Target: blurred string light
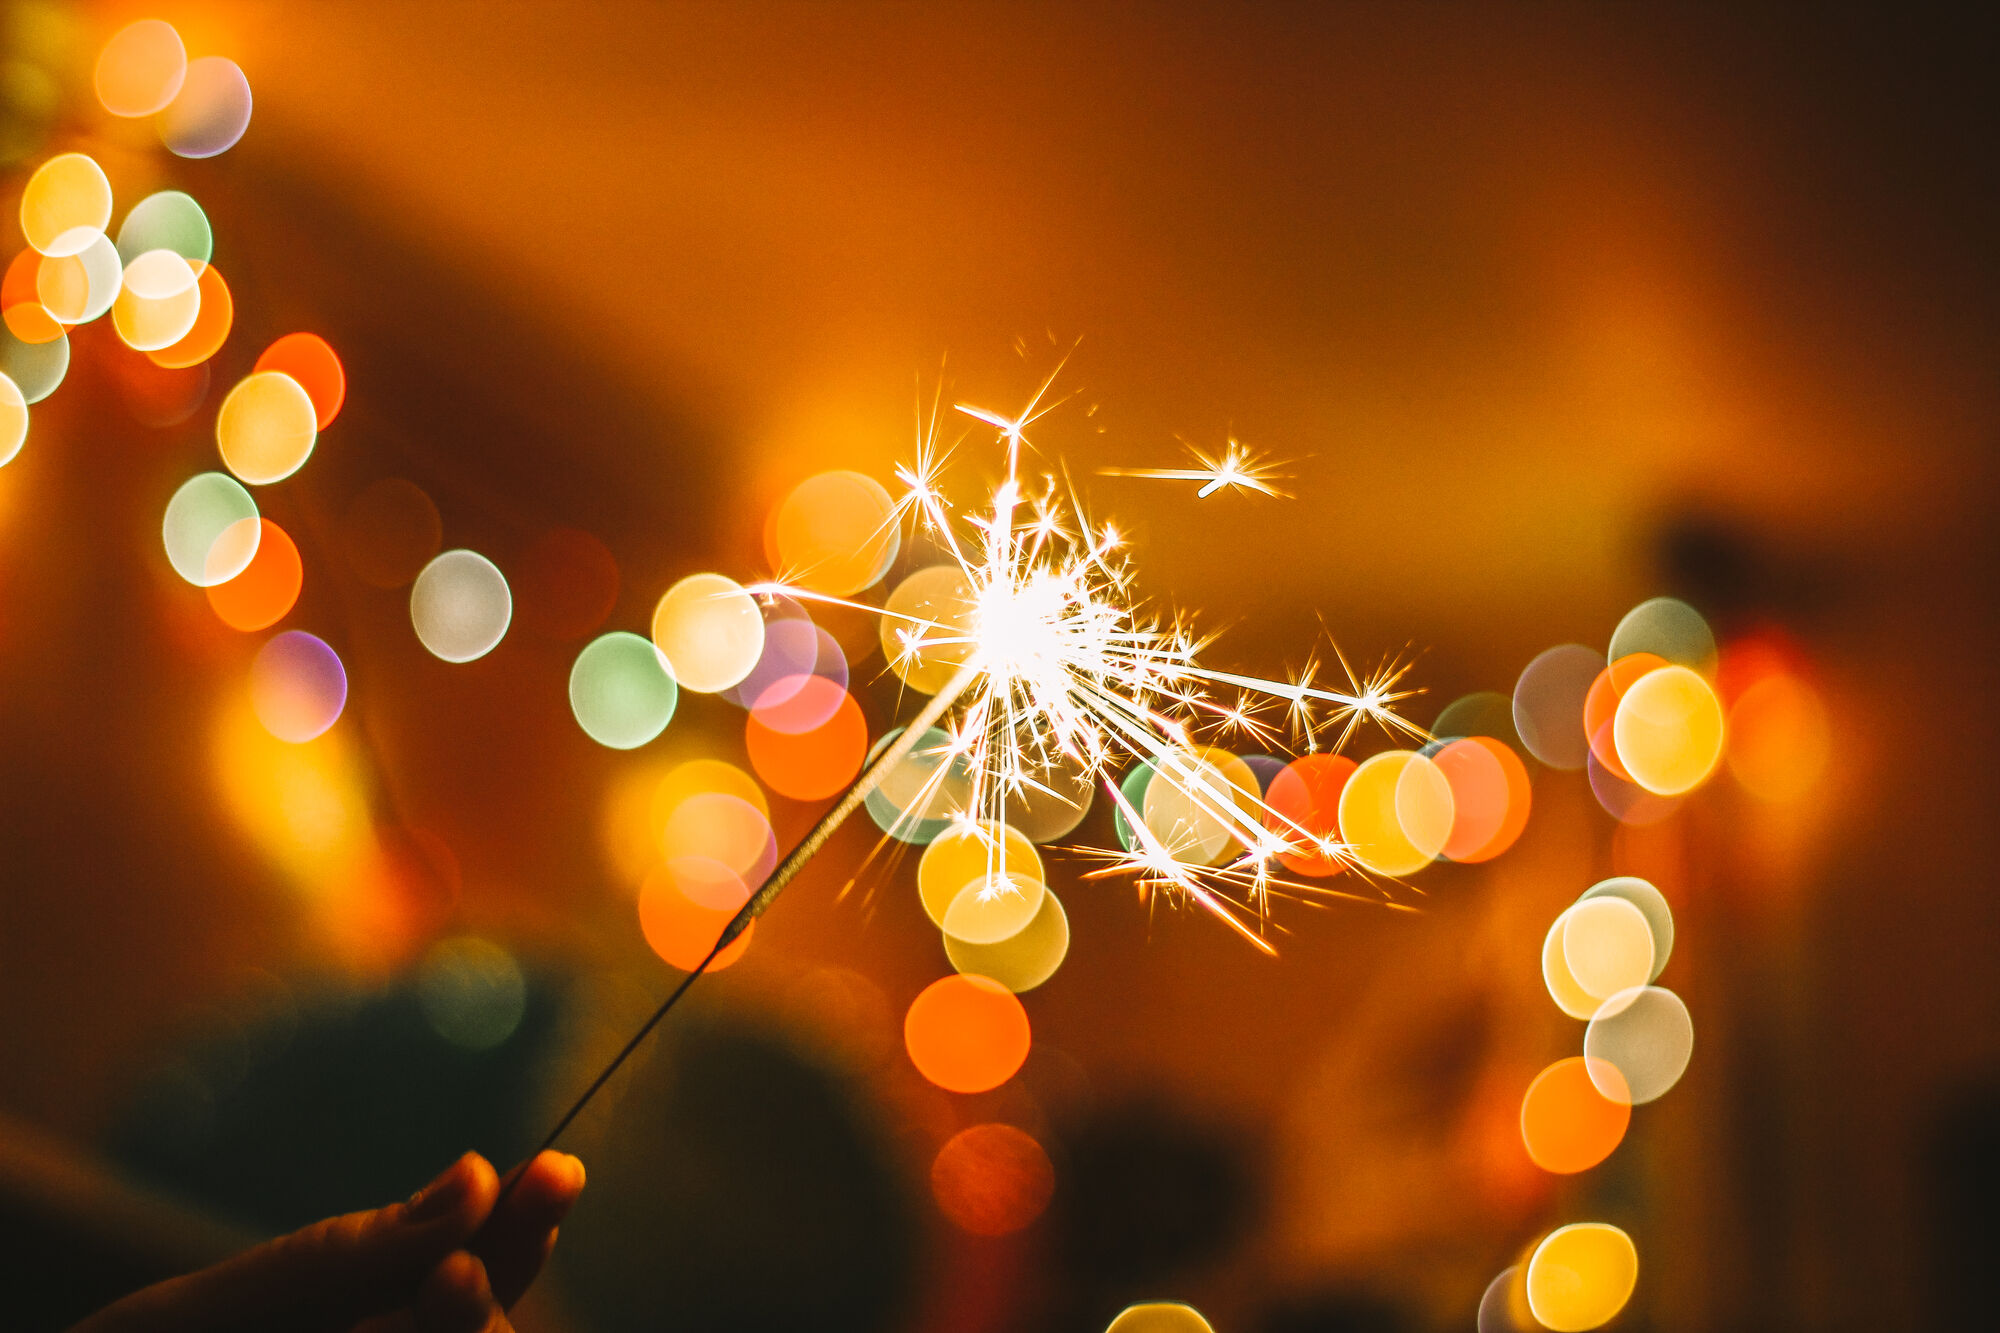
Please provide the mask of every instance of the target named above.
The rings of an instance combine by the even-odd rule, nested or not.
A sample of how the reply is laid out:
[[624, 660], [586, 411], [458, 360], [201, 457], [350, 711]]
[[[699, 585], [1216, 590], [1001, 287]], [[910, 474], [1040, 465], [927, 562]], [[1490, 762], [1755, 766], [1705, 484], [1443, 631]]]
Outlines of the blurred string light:
[[116, 116], [139, 119], [164, 110], [181, 90], [187, 74], [188, 60], [184, 42], [171, 24], [156, 18], [133, 23], [116, 33], [101, 50], [94, 72], [95, 91], [104, 108]]
[[147, 196], [129, 210], [117, 233], [115, 251], [121, 264], [129, 264], [147, 252], [163, 249], [179, 255], [199, 272], [209, 264], [213, 254], [213, 231], [204, 211], [193, 197], [181, 191], [167, 190]]
[[18, 455], [26, 440], [29, 424], [29, 404], [19, 386], [7, 375], [0, 373], [0, 466], [4, 466]]
[[303, 582], [303, 564], [296, 545], [283, 529], [267, 518], [239, 520], [259, 524], [259, 534], [249, 563], [232, 579], [206, 587], [207, 598], [218, 619], [235, 630], [251, 632], [267, 628], [285, 617], [297, 601]]
[[1032, 1039], [1026, 1011], [1014, 994], [997, 982], [984, 977], [953, 975], [933, 982], [918, 995], [907, 1012], [904, 1027], [905, 1046], [913, 1064], [930, 1082], [955, 1093], [980, 1093], [996, 1088], [1012, 1077], [1026, 1060]]
[[255, 521], [259, 518], [258, 506], [247, 490], [233, 478], [220, 472], [202, 473], [182, 484], [168, 502], [161, 529], [169, 563], [184, 581], [204, 588], [227, 582], [243, 572], [255, 556], [261, 532]]
[[228, 470], [250, 485], [268, 485], [289, 477], [307, 462], [318, 438], [315, 406], [299, 382], [281, 371], [256, 371], [237, 383], [225, 398], [217, 415], [216, 430], [219, 452]]
[[287, 631], [265, 642], [252, 664], [251, 703], [259, 722], [276, 738], [298, 745], [324, 734], [338, 719], [347, 700], [347, 678], [337, 653], [321, 639], [304, 631]]
[[1630, 1238], [1620, 1229], [1607, 1223], [1576, 1223], [1556, 1229], [1540, 1242], [1527, 1263], [1524, 1275], [1527, 1303], [1537, 1322], [1554, 1333], [1579, 1333], [1602, 1326], [1622, 1310], [1634, 1290], [1638, 1274], [1638, 1255]]
[[308, 332], [296, 332], [279, 337], [261, 353], [254, 367], [254, 373], [279, 373], [290, 377], [307, 396], [313, 407], [316, 429], [323, 430], [330, 426], [344, 404], [346, 393], [346, 376], [341, 360], [331, 346], [319, 335]]
[[958, 1131], [940, 1148], [930, 1167], [931, 1190], [940, 1210], [956, 1226], [973, 1235], [992, 1237], [1015, 1233], [1032, 1223], [1046, 1209], [1055, 1189], [1054, 1171], [1046, 1152], [1032, 1135], [1008, 1123], [981, 1123]]
[[597, 537], [573, 526], [546, 529], [521, 554], [512, 585], [516, 600], [516, 615], [522, 626], [547, 639], [571, 643], [595, 632], [609, 616], [618, 600], [620, 577], [619, 565], [607, 546]]
[[186, 158], [212, 158], [234, 146], [248, 129], [254, 104], [247, 77], [236, 63], [223, 56], [205, 56], [189, 62], [182, 85], [171, 102], [155, 116], [154, 125], [162, 143], [174, 154]]
[[678, 699], [678, 688], [671, 663], [650, 639], [619, 630], [596, 638], [575, 660], [569, 679], [569, 699], [576, 721], [594, 741], [614, 749], [633, 749], [650, 741], [662, 732], [674, 714]]

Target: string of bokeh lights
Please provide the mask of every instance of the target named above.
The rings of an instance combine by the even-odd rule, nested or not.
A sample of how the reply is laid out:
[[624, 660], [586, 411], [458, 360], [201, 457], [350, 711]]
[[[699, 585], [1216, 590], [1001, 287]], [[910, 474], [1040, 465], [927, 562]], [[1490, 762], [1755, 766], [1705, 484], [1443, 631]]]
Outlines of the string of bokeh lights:
[[[1686, 603], [1656, 598], [1624, 617], [1604, 650], [1564, 644], [1534, 658], [1511, 689], [1457, 699], [1412, 741], [1356, 760], [1338, 752], [1360, 718], [1398, 727], [1401, 670], [1391, 667], [1325, 688], [1315, 661], [1282, 681], [1207, 669], [1183, 623], [1138, 615], [1115, 533], [1086, 521], [1067, 481], [1021, 470], [1041, 395], [1022, 413], [959, 408], [1007, 452], [1003, 480], [968, 517], [944, 501], [942, 417], [933, 410], [898, 494], [851, 470], [806, 477], [773, 507], [763, 532], [772, 578], [748, 586], [714, 572], [679, 580], [657, 602], [645, 631], [600, 630], [618, 602], [618, 562], [597, 537], [554, 528], [519, 553], [514, 584], [485, 553], [442, 548], [443, 516], [414, 482], [382, 477], [352, 496], [339, 527], [349, 575], [375, 590], [406, 588], [414, 637], [444, 663], [475, 662], [501, 646], [520, 611], [545, 638], [584, 642], [569, 671], [569, 708], [582, 733], [609, 750], [640, 752], [667, 730], [688, 691], [743, 710], [742, 765], [720, 755], [640, 761], [614, 776], [603, 801], [600, 839], [614, 876], [635, 890], [640, 933], [662, 961], [692, 970], [778, 861], [771, 796], [808, 806], [840, 794], [898, 734], [871, 735], [855, 669], [878, 647], [902, 690], [929, 694], [995, 641], [1019, 648], [952, 723], [926, 735], [866, 799], [885, 848], [918, 848], [914, 888], [951, 968], [906, 1007], [902, 1039], [912, 1070], [952, 1094], [988, 1092], [1016, 1076], [1033, 1042], [1024, 996], [1051, 980], [1067, 956], [1071, 930], [1043, 853], [1064, 848], [1102, 795], [1116, 847], [1066, 847], [1092, 864], [1084, 878], [1129, 875], [1143, 903], [1193, 904], [1268, 949], [1272, 899], [1348, 897], [1399, 908], [1393, 887], [1434, 862], [1483, 863], [1507, 851], [1528, 825], [1536, 769], [1585, 773], [1595, 800], [1627, 831], [1668, 822], [1726, 761], [1742, 790], [1765, 803], [1800, 801], [1831, 761], [1827, 712], [1800, 654], [1769, 635], [1722, 647]], [[521, 970], [497, 943], [450, 930], [459, 874], [450, 848], [424, 830], [381, 827], [367, 808], [344, 727], [348, 674], [325, 637], [288, 627], [307, 573], [298, 546], [255, 497], [299, 474], [346, 399], [344, 368], [323, 338], [298, 332], [271, 343], [216, 408], [220, 468], [192, 475], [166, 501], [160, 533], [168, 563], [228, 629], [265, 638], [217, 728], [217, 769], [228, 812], [274, 863], [308, 888], [397, 899], [354, 930], [373, 939], [393, 917], [424, 950], [417, 988], [422, 1009], [444, 1039], [480, 1050], [508, 1040], [524, 1008]], [[91, 156], [71, 150], [41, 161], [21, 188], [22, 248], [0, 280], [0, 466], [20, 455], [34, 406], [64, 383], [76, 328], [109, 317], [113, 376], [142, 424], [171, 427], [199, 412], [235, 319], [208, 216], [187, 192], [156, 190], [129, 208], [114, 235], [111, 179]], [[1545, 1068], [1522, 1098], [1521, 1147], [1543, 1170], [1570, 1176], [1610, 1157], [1633, 1115], [1677, 1082], [1693, 1048], [1688, 1009], [1657, 981], [1674, 945], [1668, 897], [1642, 878], [1621, 875], [1590, 888], [1550, 927], [1541, 958], [1548, 993], [1586, 1027], [1581, 1051]], [[167, 149], [192, 160], [227, 151], [247, 129], [252, 100], [241, 70], [220, 55], [191, 59], [171, 25], [148, 19], [117, 32], [96, 61], [98, 102], [113, 116], [151, 119]], [[1622, 1310], [1637, 1280], [1636, 1247], [1617, 1226], [1557, 1226], [1492, 1284], [1480, 1328], [1594, 1328]], [[1021, 1127], [993, 1122], [958, 1129], [933, 1157], [930, 1180], [942, 1214], [971, 1234], [1002, 1235], [1033, 1223], [1054, 1190], [1048, 1153]], [[1279, 497], [1277, 465], [1234, 441], [1186, 467], [1105, 469], [1104, 475], [1190, 483], [1198, 496]], [[1147, 1305], [1120, 1316], [1119, 1333], [1207, 1328], [1187, 1306]], [[866, 638], [822, 622], [851, 607], [877, 618]], [[751, 943], [747, 931], [709, 966], [728, 967]]]

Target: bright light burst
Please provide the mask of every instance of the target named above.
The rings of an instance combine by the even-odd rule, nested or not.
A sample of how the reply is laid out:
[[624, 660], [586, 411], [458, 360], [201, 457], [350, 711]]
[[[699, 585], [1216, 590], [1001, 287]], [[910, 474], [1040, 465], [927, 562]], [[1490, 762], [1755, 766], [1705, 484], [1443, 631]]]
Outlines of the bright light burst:
[[[945, 414], [941, 394], [920, 426], [915, 460], [896, 473], [901, 487], [890, 522], [911, 525], [955, 566], [963, 585], [928, 617], [817, 594], [785, 580], [754, 591], [857, 607], [890, 623], [894, 664], [944, 663], [955, 670], [942, 690], [959, 695], [940, 744], [917, 752], [930, 772], [911, 810], [949, 808], [951, 826], [979, 837], [989, 848], [988, 893], [1010, 892], [998, 829], [1025, 804], [1101, 785], [1132, 832], [1131, 850], [1080, 849], [1103, 863], [1092, 875], [1130, 875], [1146, 890], [1207, 909], [1263, 950], [1270, 895], [1355, 897], [1273, 874], [1280, 855], [1319, 852], [1359, 870], [1338, 837], [1313, 833], [1261, 801], [1255, 784], [1234, 783], [1200, 736], [1233, 733], [1308, 750], [1338, 749], [1364, 719], [1420, 737], [1395, 711], [1405, 666], [1391, 664], [1360, 678], [1335, 651], [1346, 689], [1316, 683], [1322, 665], [1315, 659], [1286, 681], [1209, 668], [1199, 658], [1211, 639], [1196, 635], [1179, 616], [1149, 613], [1135, 597], [1133, 574], [1115, 527], [1091, 523], [1065, 477], [1023, 469], [1034, 449], [1027, 432], [1053, 408], [1050, 377], [1023, 411], [1010, 416], [966, 403]], [[1005, 458], [1002, 478], [975, 507], [959, 508], [946, 496], [943, 468], [954, 448], [940, 443], [949, 422], [965, 418], [993, 429]], [[1199, 475], [1213, 484], [1265, 488], [1257, 461], [1233, 452]], [[1135, 763], [1151, 766], [1153, 787], [1138, 809], [1119, 789], [1119, 771]]]
[[1272, 484], [1289, 476], [1278, 469], [1285, 465], [1249, 449], [1231, 435], [1222, 454], [1218, 457], [1187, 441], [1183, 441], [1184, 447], [1197, 466], [1184, 468], [1101, 468], [1097, 475], [1112, 477], [1192, 481], [1204, 483], [1197, 492], [1197, 498], [1204, 498], [1226, 489], [1237, 489], [1272, 497], [1284, 497], [1287, 493]]

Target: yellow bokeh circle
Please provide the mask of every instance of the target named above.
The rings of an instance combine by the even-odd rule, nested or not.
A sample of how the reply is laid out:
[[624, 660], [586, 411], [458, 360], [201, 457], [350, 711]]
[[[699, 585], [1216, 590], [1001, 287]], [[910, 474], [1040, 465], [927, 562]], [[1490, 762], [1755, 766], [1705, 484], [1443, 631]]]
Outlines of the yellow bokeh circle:
[[754, 598], [740, 584], [720, 574], [704, 573], [686, 577], [672, 586], [656, 605], [651, 624], [651, 639], [672, 664], [681, 687], [701, 693], [717, 693], [737, 685], [749, 675], [761, 656], [765, 640], [764, 621]]
[[266, 371], [251, 374], [237, 384], [226, 397], [217, 415], [216, 432], [221, 457], [230, 471], [248, 484], [261, 485], [277, 482], [298, 470], [312, 453], [317, 437], [317, 416], [312, 401], [296, 380], [284, 372]]
[[17, 456], [26, 439], [29, 422], [28, 404], [18, 385], [4, 373], [0, 373], [0, 466], [4, 466]]
[[930, 842], [919, 862], [917, 874], [919, 892], [925, 911], [940, 928], [955, 898], [966, 886], [995, 874], [1025, 877], [1045, 883], [1043, 866], [1034, 844], [1016, 829], [983, 821], [976, 824], [954, 826]]
[[947, 932], [943, 937], [946, 954], [954, 969], [961, 974], [986, 976], [1018, 994], [1038, 987], [1055, 974], [1066, 956], [1071, 936], [1066, 915], [1054, 891], [1045, 891], [1033, 919], [1010, 938], [988, 945], [970, 944]]
[[935, 693], [971, 655], [974, 647], [969, 638], [975, 610], [972, 590], [962, 570], [954, 564], [923, 567], [902, 580], [886, 600], [879, 629], [884, 655], [892, 671], [910, 687], [924, 693]]
[[946, 935], [969, 944], [994, 945], [1016, 937], [1033, 921], [1048, 890], [1039, 879], [1022, 874], [1000, 874], [980, 877], [960, 889], [945, 912], [941, 928]]
[[1557, 917], [1545, 938], [1542, 954], [1542, 968], [1545, 985], [1552, 999], [1565, 1014], [1576, 1019], [1589, 1020], [1596, 1012], [1603, 1001], [1584, 990], [1569, 970], [1564, 948], [1569, 912]]
[[852, 471], [833, 471], [810, 477], [791, 490], [773, 514], [769, 531], [771, 554], [782, 578], [800, 587], [832, 596], [850, 596], [880, 580], [899, 550], [900, 538], [894, 505], [887, 491], [874, 479]]
[[1555, 1333], [1581, 1333], [1601, 1326], [1621, 1312], [1636, 1286], [1639, 1259], [1632, 1241], [1621, 1229], [1606, 1223], [1578, 1223], [1555, 1229], [1538, 1245], [1528, 1263], [1525, 1283], [1528, 1302], [1535, 1319]]
[[1192, 1307], [1180, 1302], [1148, 1302], [1128, 1307], [1113, 1319], [1105, 1333], [1215, 1333], [1208, 1321]]
[[1675, 796], [1695, 789], [1714, 771], [1722, 755], [1725, 728], [1723, 710], [1714, 689], [1704, 677], [1686, 666], [1670, 665], [1645, 674], [1627, 690], [1618, 705], [1613, 724], [1613, 738], [1618, 758], [1635, 784], [1658, 795]]
[[1342, 788], [1339, 806], [1339, 830], [1352, 858], [1366, 870], [1390, 877], [1406, 876], [1432, 863], [1449, 839], [1456, 810], [1450, 784], [1444, 773], [1427, 757], [1409, 751], [1388, 751], [1365, 759]]
[[58, 257], [81, 254], [106, 230], [112, 217], [113, 200], [110, 182], [95, 160], [81, 153], [65, 153], [50, 159], [34, 172], [23, 189], [19, 212], [23, 233], [30, 246], [43, 255]]
[[155, 114], [169, 105], [184, 84], [188, 62], [185, 47], [177, 31], [164, 20], [146, 19], [131, 24], [117, 32], [103, 47], [94, 72], [95, 89], [103, 106], [114, 115], [131, 119]]
[[196, 324], [201, 310], [201, 291], [198, 276], [186, 259], [171, 250], [146, 251], [125, 267], [122, 287], [110, 309], [113, 323], [120, 339], [135, 350], [150, 352], [170, 347], [188, 334]]
[[1600, 1001], [1614, 994], [1646, 983], [1652, 978], [1655, 955], [1654, 936], [1646, 917], [1635, 904], [1616, 897], [1599, 897], [1578, 902], [1563, 913], [1563, 957], [1570, 977], [1582, 991]]

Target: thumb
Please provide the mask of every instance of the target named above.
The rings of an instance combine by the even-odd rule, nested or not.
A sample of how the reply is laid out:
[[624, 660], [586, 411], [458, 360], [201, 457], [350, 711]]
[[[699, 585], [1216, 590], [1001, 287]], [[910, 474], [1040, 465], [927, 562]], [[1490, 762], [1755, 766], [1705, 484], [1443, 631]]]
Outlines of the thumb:
[[76, 1333], [147, 1333], [169, 1329], [210, 1330], [249, 1329], [343, 1330], [364, 1317], [409, 1304], [432, 1269], [449, 1254], [465, 1245], [492, 1209], [499, 1188], [495, 1171], [480, 1155], [468, 1153], [407, 1202], [327, 1219], [259, 1246], [209, 1269], [146, 1290], [81, 1327]]

